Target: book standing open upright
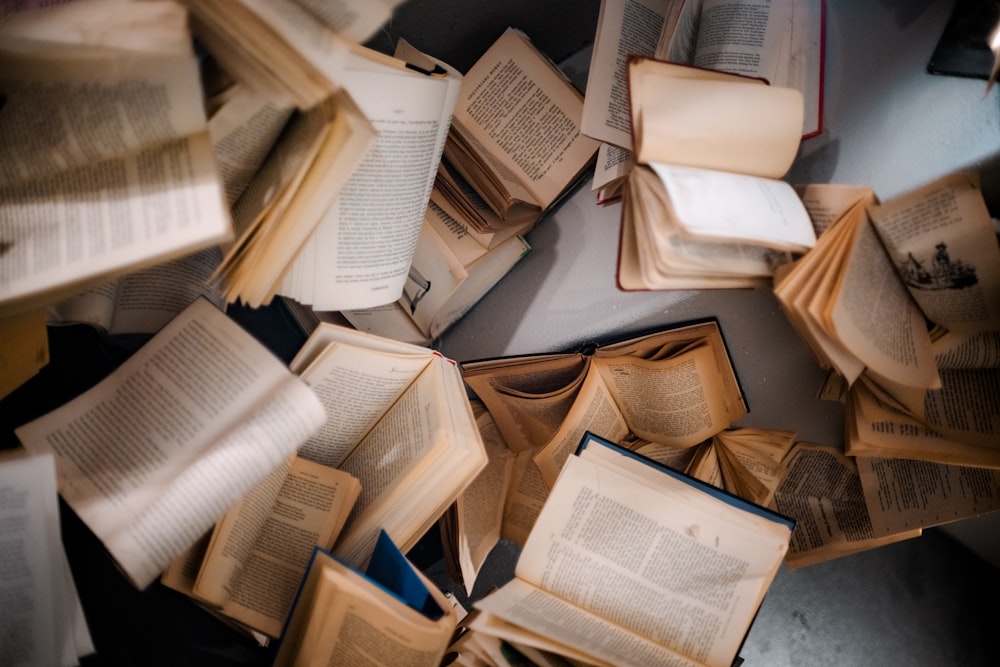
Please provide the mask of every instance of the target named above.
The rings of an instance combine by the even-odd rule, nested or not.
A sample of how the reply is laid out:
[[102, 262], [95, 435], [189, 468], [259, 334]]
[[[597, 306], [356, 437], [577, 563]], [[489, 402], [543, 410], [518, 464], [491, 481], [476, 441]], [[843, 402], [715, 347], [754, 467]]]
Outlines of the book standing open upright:
[[473, 631], [491, 634], [591, 664], [652, 666], [705, 665], [725, 667], [732, 665], [751, 623], [787, 551], [794, 521], [634, 454], [589, 433], [562, 470], [518, 560], [514, 579], [475, 604], [481, 614], [469, 623]]
[[301, 457], [340, 469], [359, 479], [362, 491], [332, 552], [351, 566], [362, 566], [369, 557], [379, 531], [384, 529], [403, 551], [412, 548], [486, 464], [486, 453], [456, 364], [430, 349], [322, 322], [314, 331], [290, 365], [318, 395], [328, 416], [322, 428], [298, 449]]

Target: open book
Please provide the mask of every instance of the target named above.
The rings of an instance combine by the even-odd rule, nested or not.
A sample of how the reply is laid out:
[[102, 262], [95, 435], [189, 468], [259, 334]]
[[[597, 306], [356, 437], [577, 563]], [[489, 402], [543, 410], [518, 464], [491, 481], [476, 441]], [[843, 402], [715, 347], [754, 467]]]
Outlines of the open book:
[[457, 624], [455, 611], [439, 589], [412, 565], [385, 532], [380, 532], [370, 562], [364, 572], [353, 568], [323, 550], [316, 549], [274, 662], [275, 667], [354, 664], [389, 665], [405, 665], [413, 667], [439, 667]]
[[576, 353], [544, 354], [463, 363], [464, 380], [487, 407], [508, 447], [516, 452], [529, 451], [547, 486], [551, 487], [561, 467], [587, 430], [617, 443], [631, 436], [666, 445], [693, 446], [720, 432], [748, 411], [717, 322], [709, 321], [666, 329]]
[[191, 10], [195, 35], [229, 72], [240, 81], [278, 102], [292, 103], [302, 110], [310, 109], [334, 93], [344, 82], [345, 61], [352, 45], [366, 41], [390, 18], [392, 11], [403, 0], [342, 0], [332, 3], [315, 0], [182, 0]]
[[[341, 313], [358, 329], [391, 338], [428, 345], [467, 312], [529, 252], [531, 246], [519, 235], [512, 235], [493, 247], [488, 249], [470, 228], [438, 206], [432, 199], [427, 208], [403, 295], [397, 302], [389, 306], [362, 310], [346, 310]], [[418, 336], [411, 335], [415, 328]]]
[[[135, 2], [131, 0], [83, 0], [72, 3], [5, 15], [0, 30], [0, 85], [4, 93], [0, 143], [5, 157], [0, 172], [0, 315], [47, 305], [121, 273], [199, 250], [227, 239], [232, 233], [207, 128], [198, 63], [186, 23], [186, 12], [174, 2]], [[39, 108], [45, 108], [45, 130], [39, 130]]]
[[409, 550], [438, 519], [486, 464], [486, 457], [457, 365], [429, 349], [326, 323], [319, 323], [290, 366], [317, 393], [328, 415], [325, 425], [298, 450], [301, 457], [337, 468], [359, 479], [362, 491], [335, 546], [332, 553], [351, 566], [362, 566], [369, 557], [379, 530], [384, 529], [404, 551]]
[[462, 80], [454, 69], [421, 53], [402, 40], [394, 57], [358, 46], [352, 49], [347, 60], [344, 87], [379, 135], [370, 149], [355, 169], [332, 205], [322, 215], [316, 228], [287, 270], [276, 292], [322, 311], [366, 308], [391, 303], [402, 296]]
[[[476, 62], [465, 76], [443, 159], [471, 185], [497, 216], [494, 224], [505, 226], [532, 223], [568, 189], [591, 163], [598, 148], [597, 142], [579, 133], [583, 97], [550, 59], [535, 47], [523, 32], [509, 27]], [[461, 197], [459, 190], [449, 190], [449, 196]]]
[[51, 452], [56, 459], [60, 495], [98, 537], [131, 581], [140, 589], [152, 582], [174, 558], [197, 541], [230, 507], [285, 460], [324, 423], [325, 411], [313, 391], [256, 339], [202, 298], [188, 307], [103, 381], [63, 406], [14, 430], [29, 453]]
[[620, 193], [621, 180], [633, 164], [626, 67], [628, 55], [645, 56], [682, 64], [765, 79], [773, 85], [798, 89], [805, 100], [800, 134], [805, 139], [822, 131], [825, 10], [823, 0], [783, 0], [767, 3], [745, 0], [602, 0], [589, 71], [581, 132], [602, 142], [593, 187], [604, 201]]
[[628, 290], [751, 286], [773, 275], [775, 253], [801, 252], [815, 245], [816, 238], [808, 213], [792, 186], [780, 179], [790, 167], [798, 149], [803, 97], [797, 90], [766, 85], [763, 80], [695, 68], [647, 58], [631, 58], [628, 70], [636, 167], [629, 172], [622, 204], [618, 286]]
[[209, 534], [167, 567], [160, 580], [163, 584], [190, 596], [211, 610], [272, 638], [278, 637], [287, 620], [296, 593], [304, 576], [314, 548], [329, 549], [340, 532], [360, 492], [360, 483], [351, 474], [295, 456], [285, 462], [253, 489], [221, 518]]
[[515, 579], [476, 603], [481, 614], [470, 622], [471, 629], [563, 655], [575, 661], [604, 666], [706, 665], [724, 667], [732, 665], [753, 618], [786, 553], [794, 522], [765, 508], [746, 502], [589, 434], [581, 442], [579, 453], [568, 459], [516, 564]]

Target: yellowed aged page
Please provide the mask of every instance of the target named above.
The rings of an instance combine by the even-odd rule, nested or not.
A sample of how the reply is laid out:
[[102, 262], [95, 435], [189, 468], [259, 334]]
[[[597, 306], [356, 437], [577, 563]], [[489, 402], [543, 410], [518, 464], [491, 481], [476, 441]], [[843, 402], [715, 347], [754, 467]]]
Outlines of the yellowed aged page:
[[[551, 62], [535, 48], [522, 32], [509, 27], [466, 74], [455, 111], [454, 123], [461, 132], [470, 136], [483, 147], [483, 151], [529, 193], [534, 203], [542, 209], [549, 207], [563, 191], [590, 162], [598, 150], [598, 142], [581, 134], [579, 130], [583, 107], [583, 97]], [[496, 104], [497, 99], [508, 99], [510, 103]]]
[[463, 363], [462, 367], [464, 380], [489, 409], [509, 447], [516, 452], [536, 449], [545, 444], [562, 424], [573, 403], [589, 368], [589, 358], [578, 354], [559, 354], [530, 358]]
[[508, 488], [503, 517], [502, 537], [523, 546], [548, 496], [549, 489], [534, 458], [538, 450], [527, 449], [517, 453], [513, 463], [512, 478]]
[[786, 471], [774, 495], [774, 506], [777, 511], [796, 520], [786, 561], [789, 566], [799, 567], [813, 564], [919, 535], [920, 531], [907, 530], [893, 535], [874, 533], [873, 519], [866, 501], [855, 458], [846, 456], [838, 447], [799, 442], [789, 451], [784, 463]]
[[939, 386], [940, 382], [934, 361], [924, 316], [901, 281], [889, 257], [870, 223], [864, 219], [856, 231], [847, 261], [833, 293], [828, 322], [844, 345], [870, 369], [899, 383], [922, 387]]
[[[0, 77], [4, 92], [4, 122], [0, 127], [0, 143], [6, 156], [0, 169], [0, 187], [42, 178], [65, 170], [123, 156], [204, 131], [206, 126], [197, 66], [191, 47], [185, 11], [174, 2], [119, 0], [83, 0], [65, 5], [5, 14], [0, 29]], [[49, 131], [41, 132], [35, 130], [39, 108], [48, 110]], [[79, 113], [84, 108], [103, 109], [103, 113]]]
[[235, 575], [228, 588], [229, 596], [222, 608], [224, 614], [273, 638], [279, 637], [315, 547], [329, 549], [343, 527], [351, 509], [360, 492], [360, 485], [357, 479], [342, 471], [297, 457], [288, 474], [243, 566]]
[[872, 510], [872, 524], [877, 535], [881, 535], [916, 530], [976, 516], [1000, 509], [1000, 470], [948, 465], [924, 461], [867, 457], [857, 457], [857, 464], [865, 497]]
[[[996, 445], [997, 402], [995, 390], [985, 392], [973, 385], [942, 390], [926, 392], [919, 389], [910, 389], [904, 393], [901, 386], [893, 387], [894, 396], [863, 375], [862, 381], [852, 386], [846, 403], [848, 432], [847, 451], [848, 455], [924, 460], [959, 465], [1000, 468], [1000, 450]], [[928, 423], [923, 407], [924, 398], [933, 409], [934, 424]], [[943, 412], [941, 402], [947, 400], [948, 412]], [[949, 424], [965, 428], [946, 429]], [[973, 380], [981, 372], [964, 379]], [[903, 395], [904, 405], [895, 395]]]
[[200, 569], [194, 583], [192, 592], [195, 597], [212, 606], [220, 607], [228, 600], [234, 578], [247, 561], [258, 537], [275, 505], [282, 486], [287, 478], [292, 461], [291, 457], [278, 466], [218, 521], [211, 534]]
[[275, 667], [355, 664], [404, 665], [415, 667], [438, 667], [457, 624], [450, 605], [437, 588], [418, 571], [413, 571], [425, 584], [444, 614], [439, 620], [431, 620], [368, 579], [324, 553], [317, 552], [284, 639], [275, 658]]
[[801, 93], [797, 90], [769, 86], [760, 80], [644, 58], [633, 58], [629, 65], [629, 81], [636, 162], [642, 163], [657, 162], [733, 172], [769, 178], [781, 178], [795, 159], [801, 136], [803, 106]]
[[486, 467], [456, 500], [459, 566], [466, 592], [471, 596], [479, 571], [490, 552], [500, 539], [505, 505], [514, 462], [514, 454], [507, 447], [488, 411], [483, 407], [477, 416], [477, 424], [484, 443], [489, 461]]
[[[698, 25], [698, 37], [691, 65], [698, 67], [763, 78], [770, 82], [785, 86], [788, 78], [788, 62], [791, 57], [791, 27], [793, 4], [789, 2], [762, 3], [751, 0], [702, 0]], [[798, 132], [802, 133], [801, 121]]]
[[[706, 344], [669, 358], [650, 360], [626, 356], [619, 358], [595, 357], [593, 365], [602, 375], [610, 393], [633, 434], [648, 440], [666, 444], [695, 445], [729, 426], [732, 414], [726, 407], [726, 389], [721, 378], [712, 347]], [[656, 396], [658, 400], [650, 401], [650, 396]]]
[[18, 438], [29, 452], [51, 451], [56, 455], [60, 494], [103, 543], [138, 587], [145, 587], [179, 554], [204, 534], [223, 513], [294, 451], [324, 420], [324, 411], [316, 395], [264, 346], [207, 301], [197, 300], [103, 381], [66, 405], [15, 430]]
[[[768, 520], [739, 511], [717, 501], [701, 502], [701, 492], [692, 496], [690, 486], [636, 461], [612, 467], [598, 452], [596, 461], [586, 455], [570, 457], [519, 559], [516, 570], [517, 579], [545, 592], [525, 591], [516, 607], [499, 608], [499, 599], [489, 595], [476, 605], [517, 624], [613, 664], [679, 664], [666, 646], [689, 647], [688, 661], [729, 666], [787, 546], [788, 528], [767, 525]], [[692, 569], [678, 567], [676, 549], [690, 549]], [[614, 620], [606, 630], [603, 623], [587, 618], [573, 607]], [[574, 632], [561, 622], [575, 616], [595, 630], [578, 626]], [[719, 567], [736, 575], [723, 583], [710, 574]], [[685, 508], [683, 513], [668, 512], [665, 508], [676, 501]], [[615, 648], [611, 636], [627, 645]]]
[[979, 175], [974, 172], [956, 172], [869, 209], [873, 224], [910, 292], [929, 320], [950, 330], [969, 333], [1000, 330], [1000, 250], [990, 214], [983, 199]]
[[564, 419], [560, 427], [534, 457], [546, 485], [551, 488], [555, 482], [565, 462], [577, 448], [586, 432], [590, 432], [616, 443], [621, 441], [631, 432], [623, 412], [623, 406], [617, 403], [608, 383], [596, 367], [598, 360], [594, 359], [570, 411]]
[[630, 150], [632, 142], [628, 103], [628, 86], [626, 74], [627, 59], [630, 54], [648, 56], [653, 54], [663, 27], [666, 14], [683, 4], [683, 0], [602, 0], [588, 76], [580, 131], [597, 140]]
[[305, 458], [334, 467], [340, 466], [358, 444], [427, 366], [431, 358], [430, 353], [421, 356], [377, 350], [334, 341], [329, 345], [304, 369], [300, 371], [300, 376], [315, 392], [324, 406], [327, 417], [321, 429], [300, 447], [299, 454]]
[[768, 506], [774, 491], [780, 481], [783, 471], [782, 462], [793, 443], [795, 436], [793, 432], [768, 429], [739, 428], [720, 432], [712, 440], [726, 460], [727, 473], [736, 476], [742, 485], [736, 494], [759, 505]]
[[939, 369], [983, 369], [1000, 367], [1000, 331], [965, 334], [941, 330], [932, 333], [932, 346]]

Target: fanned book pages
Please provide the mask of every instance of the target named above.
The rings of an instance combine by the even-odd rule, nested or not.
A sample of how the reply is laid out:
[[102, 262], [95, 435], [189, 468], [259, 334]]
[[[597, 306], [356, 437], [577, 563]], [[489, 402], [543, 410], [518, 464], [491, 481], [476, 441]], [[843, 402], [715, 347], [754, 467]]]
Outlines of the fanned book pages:
[[469, 623], [471, 630], [558, 654], [574, 661], [603, 666], [657, 666], [704, 665], [726, 667], [732, 665], [752, 621], [786, 553], [794, 522], [772, 511], [737, 498], [621, 448], [590, 433], [581, 440], [580, 451], [567, 460], [518, 559], [513, 580], [475, 603], [480, 614]]
[[[579, 133], [584, 98], [551, 60], [534, 45], [526, 34], [508, 27], [465, 75], [443, 158], [478, 194], [495, 214], [498, 228], [535, 222], [571, 186], [592, 162], [598, 147], [597, 142]], [[451, 195], [460, 198], [462, 192], [452, 190]]]
[[618, 285], [625, 290], [714, 288], [753, 286], [770, 277], [786, 253], [802, 253], [817, 242], [807, 210], [792, 187], [781, 178], [792, 164], [800, 141], [802, 98], [800, 91], [768, 85], [764, 80], [706, 70], [647, 58], [631, 58], [628, 70], [636, 167], [628, 174], [621, 210], [621, 233], [618, 266]]
[[[72, 3], [5, 15], [0, 30], [0, 87], [4, 92], [0, 142], [4, 156], [0, 178], [0, 315], [51, 304], [127, 271], [182, 256], [229, 239], [233, 235], [207, 127], [199, 69], [183, 8], [172, 2], [119, 0], [83, 0]], [[46, 131], [38, 129], [40, 109], [44, 109]]]

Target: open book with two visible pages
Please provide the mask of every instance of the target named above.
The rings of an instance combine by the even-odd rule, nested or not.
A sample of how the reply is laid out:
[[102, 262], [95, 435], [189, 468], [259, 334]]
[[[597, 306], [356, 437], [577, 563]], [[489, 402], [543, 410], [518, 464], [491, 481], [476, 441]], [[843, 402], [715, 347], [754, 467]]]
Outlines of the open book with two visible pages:
[[[0, 315], [40, 307], [126, 272], [197, 251], [230, 239], [232, 232], [208, 131], [198, 64], [183, 8], [172, 2], [133, 2], [126, 0], [87, 0], [5, 15], [0, 30], [0, 83], [5, 94], [0, 139], [5, 158], [0, 169], [0, 277]], [[44, 132], [39, 130], [40, 107], [46, 108]]]
[[623, 179], [634, 164], [629, 113], [626, 65], [629, 56], [651, 57], [660, 60], [763, 79], [775, 86], [793, 88], [803, 93], [804, 107], [800, 135], [804, 139], [822, 132], [825, 9], [823, 0], [785, 0], [768, 3], [744, 0], [602, 0], [587, 83], [582, 132], [602, 142], [593, 184], [601, 202], [618, 196]]
[[568, 458], [519, 557], [513, 580], [475, 603], [478, 613], [469, 624], [472, 632], [491, 635], [591, 665], [707, 665], [725, 667], [732, 665], [751, 623], [787, 551], [794, 522], [788, 518], [683, 475], [591, 434], [585, 434], [577, 451]]
[[627, 175], [621, 208], [621, 233], [617, 275], [619, 287], [626, 290], [723, 288], [752, 286], [768, 279], [787, 253], [801, 253], [816, 244], [815, 232], [806, 209], [793, 187], [781, 179], [797, 155], [803, 98], [798, 90], [768, 85], [764, 80], [679, 65], [647, 58], [632, 58], [627, 65], [636, 166]]

